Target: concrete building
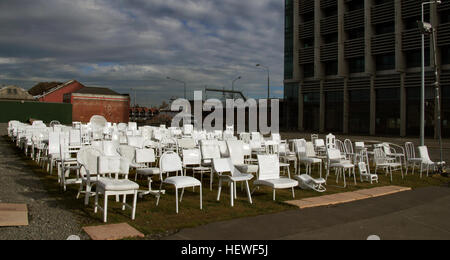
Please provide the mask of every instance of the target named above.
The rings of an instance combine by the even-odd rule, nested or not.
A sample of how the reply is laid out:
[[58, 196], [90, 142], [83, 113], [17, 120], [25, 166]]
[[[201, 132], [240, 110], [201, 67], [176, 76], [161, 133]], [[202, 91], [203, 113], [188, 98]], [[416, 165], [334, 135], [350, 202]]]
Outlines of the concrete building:
[[89, 122], [90, 118], [95, 115], [100, 115], [105, 117], [109, 122], [118, 123], [129, 123], [129, 115], [130, 99], [129, 95], [122, 95], [116, 92], [106, 88], [89, 87], [85, 87], [72, 93], [65, 94], [63, 102], [72, 104], [72, 120], [85, 123]]
[[6, 86], [4, 87], [0, 87], [0, 100], [20, 100], [27, 101], [34, 100], [33, 96], [28, 93], [27, 91], [22, 88], [15, 86]]
[[[351, 133], [355, 134], [419, 136], [421, 71], [421, 35], [416, 21], [421, 20], [421, 0], [285, 0], [285, 99], [287, 103], [287, 126], [303, 131]], [[425, 5], [425, 20], [430, 22], [437, 30], [438, 39], [436, 51], [438, 55], [437, 61], [441, 85], [442, 103], [442, 120], [444, 137], [450, 135], [450, 1], [444, 1], [439, 5]], [[433, 49], [430, 37], [426, 35], [426, 135], [432, 137], [435, 133], [436, 109], [433, 86], [434, 80], [434, 55], [428, 55]]]

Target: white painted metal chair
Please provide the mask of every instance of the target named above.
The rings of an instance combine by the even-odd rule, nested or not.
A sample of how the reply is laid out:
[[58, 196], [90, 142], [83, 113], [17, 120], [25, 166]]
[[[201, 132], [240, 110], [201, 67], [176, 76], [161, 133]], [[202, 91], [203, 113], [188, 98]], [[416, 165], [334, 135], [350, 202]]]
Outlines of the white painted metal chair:
[[407, 177], [410, 166], [412, 166], [412, 174], [414, 175], [416, 164], [418, 168], [421, 164], [422, 160], [422, 158], [416, 157], [415, 148], [414, 144], [411, 142], [407, 142], [406, 144], [405, 142], [406, 160], [406, 175]]
[[423, 173], [425, 170], [426, 168], [427, 176], [428, 177], [429, 176], [429, 172], [430, 168], [434, 168], [432, 169], [435, 170], [437, 166], [444, 165], [447, 163], [445, 162], [434, 162], [430, 159], [427, 146], [421, 146], [417, 149], [419, 149], [419, 154], [422, 161], [421, 160], [420, 167], [420, 174], [421, 179], [423, 177]]
[[292, 191], [293, 198], [295, 198], [295, 192], [294, 188], [298, 185], [298, 181], [287, 178], [280, 178], [280, 172], [279, 159], [277, 155], [258, 155], [258, 160], [259, 170], [258, 179], [254, 181], [255, 189], [259, 186], [265, 186], [269, 187], [273, 189], [273, 200], [276, 201], [276, 189], [286, 189], [290, 188]]
[[164, 194], [166, 191], [153, 190], [151, 185], [153, 181], [152, 178], [155, 176], [159, 176], [161, 181], [163, 180], [163, 177], [159, 167], [155, 167], [154, 165], [156, 162], [156, 157], [154, 149], [150, 149], [146, 148], [147, 149], [135, 149], [135, 163], [140, 166], [136, 168], [136, 176], [143, 176], [147, 178], [148, 182], [148, 190], [139, 191], [140, 196], [146, 195], [150, 194], [155, 196], [160, 193]]
[[234, 167], [232, 160], [229, 158], [222, 158], [220, 159], [214, 159], [213, 162], [214, 171], [218, 174], [219, 178], [219, 185], [217, 199], [219, 202], [222, 189], [223, 182], [230, 184], [230, 199], [231, 207], [234, 207], [234, 200], [237, 199], [237, 191], [236, 186], [238, 182], [245, 182], [247, 195], [249, 201], [252, 205], [252, 200], [248, 181], [249, 181], [254, 177], [252, 174], [248, 174], [242, 173]]
[[402, 175], [402, 179], [404, 178], [403, 173], [403, 168], [401, 163], [391, 159], [394, 159], [392, 158], [387, 157], [385, 153], [382, 148], [375, 148], [374, 151], [374, 159], [376, 168], [375, 169], [375, 174], [377, 174], [377, 170], [381, 168], [385, 170], [386, 174], [386, 175], [390, 174], [391, 183], [393, 180], [393, 171], [400, 170]]
[[[176, 204], [176, 212], [178, 215], [179, 209], [178, 190], [182, 188], [182, 195], [181, 193], [180, 203], [182, 200], [185, 188], [194, 187], [200, 187], [200, 209], [202, 209], [202, 185], [200, 181], [192, 177], [184, 176], [176, 176], [174, 177], [170, 177], [161, 182], [160, 189], [161, 190], [163, 184], [167, 184], [175, 186]], [[174, 152], [166, 152], [161, 156], [160, 161], [160, 168], [161, 174], [172, 172], [176, 172], [183, 173], [182, 161], [178, 154]], [[157, 206], [158, 204], [161, 196], [161, 192], [157, 198]]]
[[[319, 168], [320, 178], [322, 178], [322, 159], [316, 157], [315, 151], [312, 143], [306, 143], [306, 147], [299, 147], [298, 156], [300, 164], [304, 164], [306, 167], [306, 174], [311, 176], [313, 166], [318, 164]], [[299, 167], [300, 169], [300, 175], [301, 173], [301, 167]]]
[[313, 190], [320, 193], [326, 192], [326, 188], [323, 186], [326, 184], [326, 180], [322, 178], [316, 179], [312, 178], [310, 175], [306, 174], [301, 174], [303, 175], [297, 175], [293, 177], [299, 182], [299, 186], [301, 189], [308, 190]]
[[355, 165], [346, 160], [343, 159], [339, 150], [335, 148], [328, 148], [327, 151], [327, 171], [326, 180], [327, 180], [330, 174], [330, 170], [334, 168], [337, 176], [336, 183], [340, 182], [339, 181], [339, 177], [342, 176], [343, 178], [344, 184], [344, 188], [347, 188], [346, 177], [345, 175], [347, 170], [349, 172], [349, 176], [353, 175], [355, 184], [356, 186], [356, 180]]
[[[202, 166], [202, 160], [201, 153], [200, 149], [186, 149], [182, 150], [182, 157], [184, 173], [184, 176], [186, 176], [187, 170], [191, 170], [193, 174], [193, 177], [195, 177], [195, 174], [200, 174], [200, 180], [203, 184], [203, 176], [204, 174], [208, 174], [210, 175], [210, 179], [211, 181], [213, 177], [213, 173], [211, 168]], [[210, 188], [212, 191], [212, 183], [210, 180]]]

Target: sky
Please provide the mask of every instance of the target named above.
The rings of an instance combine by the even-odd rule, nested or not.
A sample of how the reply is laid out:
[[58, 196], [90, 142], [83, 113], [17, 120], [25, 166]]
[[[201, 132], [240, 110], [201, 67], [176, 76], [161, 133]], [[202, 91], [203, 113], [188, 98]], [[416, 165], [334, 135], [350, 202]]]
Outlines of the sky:
[[255, 64], [262, 64], [270, 69], [271, 97], [283, 97], [284, 9], [284, 1], [278, 0], [0, 0], [0, 85], [13, 84], [28, 89], [39, 82], [66, 81], [75, 79], [87, 86], [107, 87], [123, 94], [131, 93], [132, 101], [142, 105], [158, 105], [172, 97], [183, 97], [183, 84], [166, 78], [169, 77], [186, 82], [189, 98], [193, 96], [193, 91], [208, 88], [231, 89], [233, 80], [241, 76], [235, 83], [235, 89], [240, 90], [249, 97], [260, 98], [267, 96], [267, 72]]

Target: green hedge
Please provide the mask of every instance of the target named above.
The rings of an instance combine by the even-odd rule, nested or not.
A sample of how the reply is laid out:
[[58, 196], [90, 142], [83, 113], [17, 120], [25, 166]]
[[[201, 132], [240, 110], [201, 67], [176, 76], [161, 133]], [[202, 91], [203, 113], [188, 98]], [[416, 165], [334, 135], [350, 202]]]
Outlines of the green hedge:
[[57, 120], [63, 124], [72, 124], [72, 104], [60, 103], [44, 103], [40, 102], [20, 101], [0, 101], [0, 122], [5, 123], [14, 120], [25, 122], [31, 119], [41, 120], [47, 123], [51, 122], [53, 120]]

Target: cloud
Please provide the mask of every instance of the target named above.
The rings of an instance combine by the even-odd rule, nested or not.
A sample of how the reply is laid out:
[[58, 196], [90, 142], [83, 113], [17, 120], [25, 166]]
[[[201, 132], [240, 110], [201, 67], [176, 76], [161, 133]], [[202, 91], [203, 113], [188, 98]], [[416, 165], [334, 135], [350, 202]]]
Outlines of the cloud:
[[275, 86], [273, 95], [280, 96], [283, 77], [283, 53], [284, 11], [283, 1], [273, 0], [232, 0], [222, 1], [198, 0], [2, 0], [0, 6], [0, 84], [18, 84], [27, 89], [40, 80], [59, 81], [76, 79], [87, 85], [110, 87], [118, 92], [129, 93], [131, 88], [139, 90], [138, 102], [142, 104], [158, 104], [174, 96], [182, 96], [183, 84], [167, 80], [167, 76], [186, 81], [189, 90], [209, 88], [230, 89], [232, 80], [240, 75], [243, 79], [236, 82], [236, 88], [253, 97], [264, 96], [267, 90], [266, 72], [254, 66], [257, 62], [270, 67], [271, 75], [271, 85]]

